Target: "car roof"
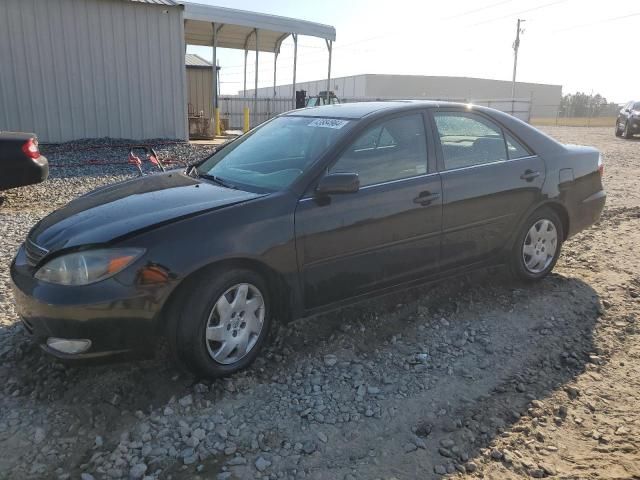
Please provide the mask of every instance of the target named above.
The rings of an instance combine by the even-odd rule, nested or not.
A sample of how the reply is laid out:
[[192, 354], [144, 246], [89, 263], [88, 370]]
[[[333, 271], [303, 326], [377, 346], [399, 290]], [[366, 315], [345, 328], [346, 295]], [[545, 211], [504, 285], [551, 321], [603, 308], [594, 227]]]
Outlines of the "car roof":
[[413, 109], [418, 105], [425, 107], [464, 106], [464, 104], [451, 102], [442, 102], [426, 100], [393, 100], [389, 101], [363, 102], [352, 103], [336, 104], [305, 108], [292, 111], [285, 114], [287, 116], [325, 117], [332, 118], [359, 119], [372, 114], [380, 112], [388, 112], [392, 110], [400, 111]]
[[415, 110], [421, 108], [439, 109], [452, 108], [485, 114], [506, 128], [538, 154], [545, 153], [561, 153], [565, 151], [565, 147], [557, 141], [546, 134], [517, 118], [501, 111], [492, 108], [464, 103], [443, 101], [425, 100], [395, 100], [388, 101], [349, 103], [305, 108], [291, 111], [282, 115], [286, 116], [337, 118], [352, 120], [359, 120], [365, 117], [374, 120], [379, 117], [398, 112]]

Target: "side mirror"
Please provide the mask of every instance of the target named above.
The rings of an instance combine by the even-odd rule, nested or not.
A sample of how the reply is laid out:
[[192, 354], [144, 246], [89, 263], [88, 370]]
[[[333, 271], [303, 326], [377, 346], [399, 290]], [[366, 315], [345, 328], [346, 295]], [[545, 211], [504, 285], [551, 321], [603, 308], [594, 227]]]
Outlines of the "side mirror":
[[338, 194], [349, 193], [356, 193], [360, 187], [359, 175], [355, 173], [332, 173], [334, 174], [329, 174], [322, 178], [316, 188], [316, 193], [320, 195]]

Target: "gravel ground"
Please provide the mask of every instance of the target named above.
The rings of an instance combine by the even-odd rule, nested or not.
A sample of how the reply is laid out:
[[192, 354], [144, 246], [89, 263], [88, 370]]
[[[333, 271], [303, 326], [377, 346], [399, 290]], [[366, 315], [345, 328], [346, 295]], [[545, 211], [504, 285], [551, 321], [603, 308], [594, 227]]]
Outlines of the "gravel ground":
[[[639, 142], [616, 139], [608, 128], [548, 127], [544, 130], [563, 142], [593, 145], [603, 151], [609, 202], [601, 223], [567, 242], [555, 274], [537, 285], [514, 284], [498, 268], [376, 300], [329, 315], [299, 321], [280, 329], [274, 342], [250, 370], [221, 381], [203, 381], [175, 368], [161, 351], [154, 360], [118, 364], [66, 366], [39, 352], [18, 325], [7, 281], [9, 261], [31, 225], [44, 215], [82, 192], [132, 175], [130, 166], [52, 168], [52, 178], [43, 185], [8, 192], [0, 213], [0, 450], [0, 478], [261, 479], [296, 478], [329, 479], [403, 479], [453, 477], [509, 479], [526, 477], [640, 479], [640, 377], [639, 366], [640, 260], [636, 254], [640, 233]], [[125, 149], [75, 150], [76, 144], [45, 151], [52, 163], [75, 163], [83, 159], [125, 159]], [[161, 157], [198, 158], [204, 149], [173, 144], [159, 151]]]

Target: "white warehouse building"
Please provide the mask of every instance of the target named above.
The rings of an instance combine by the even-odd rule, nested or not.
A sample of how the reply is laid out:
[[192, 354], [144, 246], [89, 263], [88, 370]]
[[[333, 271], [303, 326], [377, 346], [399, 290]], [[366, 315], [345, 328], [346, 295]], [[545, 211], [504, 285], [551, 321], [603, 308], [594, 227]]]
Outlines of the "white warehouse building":
[[[511, 98], [512, 82], [499, 80], [462, 77], [379, 74], [362, 74], [360, 75], [332, 78], [330, 85], [337, 97], [343, 99], [378, 98], [382, 99], [403, 98], [422, 98], [465, 101], [497, 99], [503, 100]], [[559, 107], [562, 95], [562, 85], [516, 82], [515, 98], [531, 100], [531, 117], [555, 117]], [[314, 81], [296, 83], [296, 90], [305, 90], [309, 96], [327, 90], [327, 78]], [[276, 97], [289, 97], [293, 95], [291, 84], [276, 87]], [[274, 87], [258, 88], [258, 97], [273, 97]], [[247, 95], [252, 96], [255, 90], [248, 90]]]

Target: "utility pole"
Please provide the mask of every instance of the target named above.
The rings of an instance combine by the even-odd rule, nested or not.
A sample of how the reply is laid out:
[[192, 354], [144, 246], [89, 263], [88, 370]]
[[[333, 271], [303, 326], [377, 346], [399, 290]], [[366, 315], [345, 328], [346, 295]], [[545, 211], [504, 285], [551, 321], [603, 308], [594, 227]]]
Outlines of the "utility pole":
[[520, 44], [520, 34], [524, 32], [521, 28], [521, 23], [526, 21], [523, 19], [517, 19], [517, 29], [516, 38], [513, 44], [514, 54], [513, 78], [512, 81], [512, 99], [516, 98], [515, 97], [516, 85], [516, 76], [518, 55], [518, 51]]

